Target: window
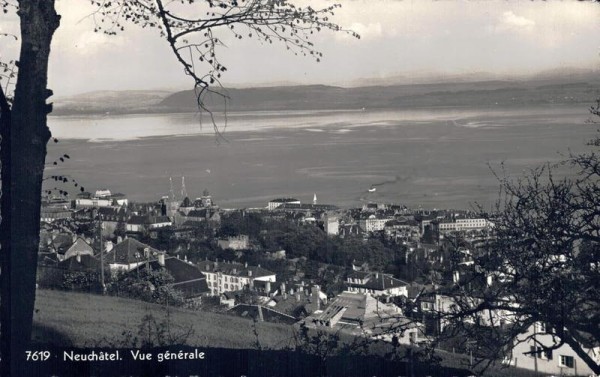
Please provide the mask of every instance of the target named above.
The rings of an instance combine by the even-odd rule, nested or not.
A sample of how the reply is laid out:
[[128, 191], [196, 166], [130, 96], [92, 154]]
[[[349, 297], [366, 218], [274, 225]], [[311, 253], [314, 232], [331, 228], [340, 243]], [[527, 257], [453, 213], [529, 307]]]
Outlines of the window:
[[574, 358], [571, 356], [561, 355], [560, 358], [559, 366], [570, 368], [573, 368], [574, 366]]
[[528, 356], [534, 358], [536, 357], [540, 359], [551, 360], [553, 359], [552, 350], [544, 350], [543, 347], [530, 346], [530, 350]]
[[542, 333], [542, 334], [547, 332], [546, 328], [546, 324], [543, 322], [536, 322], [535, 327], [536, 325], [536, 332], [538, 333]]
[[528, 356], [534, 358], [537, 356], [537, 350], [536, 346], [530, 346], [530, 350]]

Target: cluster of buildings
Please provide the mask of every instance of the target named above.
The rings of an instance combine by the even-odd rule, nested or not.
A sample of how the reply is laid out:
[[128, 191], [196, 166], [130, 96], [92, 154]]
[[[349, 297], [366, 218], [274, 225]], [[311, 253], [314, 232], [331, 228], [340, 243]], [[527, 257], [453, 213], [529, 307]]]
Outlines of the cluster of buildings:
[[[172, 194], [155, 203], [143, 206], [128, 202], [124, 194], [113, 194], [108, 190], [100, 190], [93, 193], [82, 193], [72, 202], [56, 199], [45, 199], [42, 211], [42, 229], [40, 243], [39, 278], [55, 277], [57, 272], [96, 272], [138, 274], [143, 270], [166, 271], [174, 278], [169, 284], [180, 292], [191, 306], [196, 306], [211, 296], [230, 312], [265, 320], [286, 323], [301, 321], [310, 326], [341, 329], [351, 334], [415, 345], [429, 342], [433, 336], [443, 330], [444, 323], [429, 320], [428, 313], [448, 312], [454, 303], [451, 297], [427, 290], [382, 272], [356, 266], [345, 275], [343, 292], [329, 296], [312, 280], [297, 276], [283, 280], [275, 273], [259, 265], [215, 260], [202, 260], [195, 263], [152, 247], [140, 241], [141, 236], [155, 236], [165, 229], [172, 231], [175, 237], [192, 238], [195, 230], [201, 228], [217, 229], [225, 212], [214, 203], [208, 191], [194, 201], [183, 195], [181, 200], [175, 200]], [[473, 250], [477, 241], [489, 237], [493, 233], [494, 223], [486, 217], [466, 211], [437, 211], [411, 210], [403, 206], [368, 202], [360, 208], [345, 210], [329, 204], [319, 204], [315, 195], [312, 203], [305, 204], [294, 198], [279, 198], [271, 200], [261, 212], [272, 219], [284, 218], [321, 227], [326, 234], [333, 237], [355, 237], [366, 239], [375, 235], [406, 245], [406, 264], [422, 260], [433, 265], [451, 259], [458, 264], [448, 277], [451, 283], [458, 284], [473, 264]], [[592, 373], [586, 365], [567, 344], [551, 353], [530, 351], [536, 344], [526, 341], [516, 345], [506, 362], [516, 366], [546, 372], [567, 375]], [[247, 235], [239, 234], [215, 240], [219, 248], [240, 251], [252, 249], [252, 239]], [[446, 241], [459, 236], [471, 241], [448, 254]], [[537, 343], [550, 342], [551, 335], [538, 331]], [[596, 358], [600, 357], [600, 348], [590, 343], [589, 352]], [[272, 257], [285, 259], [285, 249]], [[85, 224], [92, 224], [87, 233], [80, 231]], [[498, 324], [503, 313], [493, 313]], [[407, 303], [413, 309], [406, 311]]]

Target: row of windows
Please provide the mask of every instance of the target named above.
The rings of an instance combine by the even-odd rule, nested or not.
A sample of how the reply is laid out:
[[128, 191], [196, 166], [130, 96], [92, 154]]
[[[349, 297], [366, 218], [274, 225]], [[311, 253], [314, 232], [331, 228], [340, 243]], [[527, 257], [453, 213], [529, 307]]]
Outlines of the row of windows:
[[[224, 275], [222, 278], [223, 281], [226, 282], [238, 283], [239, 282], [244, 282], [244, 279], [236, 277]], [[207, 281], [208, 280], [217, 280], [217, 278], [215, 275], [211, 274], [206, 274]]]
[[[542, 347], [530, 346], [530, 350], [529, 357], [537, 358], [547, 360], [553, 360], [553, 355], [552, 350], [544, 350]], [[560, 367], [574, 368], [575, 361], [573, 356], [561, 355], [558, 361]]]

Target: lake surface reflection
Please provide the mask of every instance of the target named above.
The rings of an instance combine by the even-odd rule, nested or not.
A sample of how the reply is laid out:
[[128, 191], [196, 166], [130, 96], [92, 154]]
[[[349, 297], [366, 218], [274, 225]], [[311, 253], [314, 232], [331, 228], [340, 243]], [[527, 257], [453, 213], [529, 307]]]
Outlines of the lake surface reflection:
[[[51, 117], [49, 121], [52, 132], [61, 142], [49, 146], [48, 162], [67, 152], [72, 157], [65, 164], [49, 167], [47, 173], [72, 176], [89, 190], [106, 188], [127, 194], [132, 200], [154, 201], [169, 193], [169, 176], [177, 183], [185, 176], [188, 195], [199, 196], [206, 187], [222, 207], [244, 207], [265, 206], [269, 199], [281, 196], [293, 196], [310, 203], [315, 192], [321, 203], [355, 206], [364, 201], [385, 201], [429, 208], [467, 208], [477, 202], [488, 208], [497, 196], [498, 183], [489, 167], [499, 172], [502, 162], [511, 175], [519, 175], [524, 170], [549, 161], [558, 161], [571, 151], [587, 151], [586, 141], [596, 135], [596, 127], [585, 123], [589, 116], [584, 105], [573, 106], [525, 107], [510, 109], [478, 109], [458, 108], [411, 110], [380, 110], [292, 112], [249, 112], [228, 114], [226, 128], [224, 118], [216, 119], [227, 141], [216, 142], [211, 122], [205, 118], [201, 124], [198, 114], [177, 114], [73, 117]], [[559, 175], [572, 173], [566, 168], [560, 168]], [[375, 193], [366, 192], [373, 184], [378, 188]]]

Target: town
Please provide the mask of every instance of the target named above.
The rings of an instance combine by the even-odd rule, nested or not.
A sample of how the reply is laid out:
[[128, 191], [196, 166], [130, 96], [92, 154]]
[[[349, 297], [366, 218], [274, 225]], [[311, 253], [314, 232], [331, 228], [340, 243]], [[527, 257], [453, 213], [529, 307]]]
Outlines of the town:
[[[476, 258], [485, 252], [485, 243], [494, 237], [494, 214], [473, 210], [435, 210], [413, 209], [397, 204], [366, 202], [359, 207], [344, 209], [332, 204], [319, 203], [316, 193], [308, 204], [296, 198], [272, 198], [263, 208], [222, 209], [206, 189], [199, 198], [189, 198], [182, 177], [181, 193], [175, 196], [172, 183], [170, 194], [152, 203], [130, 202], [126, 195], [103, 189], [78, 194], [74, 199], [49, 194], [43, 199], [37, 281], [38, 288], [112, 295], [174, 306], [225, 313], [258, 321], [294, 324], [397, 344], [425, 347], [451, 326], [439, 313], [451, 312], [457, 304], [453, 295], [443, 293], [463, 284], [470, 286], [469, 294], [475, 296], [504, 276], [490, 273], [483, 281], [473, 278]], [[553, 335], [545, 332], [543, 323], [533, 323], [530, 330], [539, 335], [531, 341], [518, 342], [501, 363], [548, 373], [578, 375], [593, 373], [567, 344], [548, 352], [539, 343]], [[510, 324], [510, 315], [489, 311], [486, 325], [499, 328]], [[473, 355], [473, 349], [449, 342], [457, 352]]]

